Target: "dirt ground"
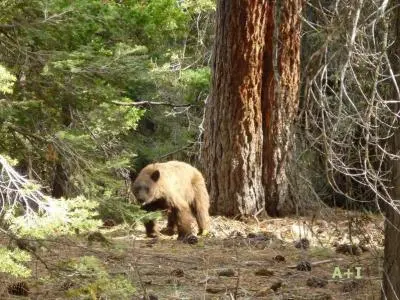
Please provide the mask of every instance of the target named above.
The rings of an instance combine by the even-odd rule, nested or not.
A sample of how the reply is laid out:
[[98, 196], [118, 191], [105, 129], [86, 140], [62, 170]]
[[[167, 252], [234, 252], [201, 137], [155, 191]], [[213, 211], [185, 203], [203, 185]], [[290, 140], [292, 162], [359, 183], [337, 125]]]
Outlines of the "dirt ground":
[[[88, 236], [50, 241], [43, 241], [30, 265], [33, 270], [32, 277], [24, 280], [1, 275], [0, 299], [146, 299], [220, 299], [380, 299], [381, 269], [383, 250], [383, 222], [381, 216], [336, 210], [316, 218], [298, 217], [280, 219], [252, 220], [246, 223], [213, 216], [211, 237], [201, 238], [197, 244], [191, 245], [176, 241], [174, 237], [146, 238], [142, 227], [131, 229], [121, 226], [103, 229], [99, 238], [89, 242]], [[63, 268], [69, 262], [78, 260], [84, 257], [96, 257], [109, 278], [95, 287], [90, 284], [91, 276], [87, 269]], [[124, 278], [134, 286], [136, 291], [124, 296], [102, 294], [101, 287], [117, 276]], [[30, 289], [24, 296], [14, 296], [11, 287], [22, 283]], [[84, 296], [77, 295], [78, 290], [86, 292]], [[89, 284], [92, 288], [82, 288]]]

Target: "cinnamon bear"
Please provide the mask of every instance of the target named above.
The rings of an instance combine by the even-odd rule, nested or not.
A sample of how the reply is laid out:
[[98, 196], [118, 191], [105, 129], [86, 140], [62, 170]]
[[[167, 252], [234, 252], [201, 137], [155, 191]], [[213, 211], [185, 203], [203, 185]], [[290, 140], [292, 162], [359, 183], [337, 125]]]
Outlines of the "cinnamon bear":
[[[160, 232], [169, 235], [173, 235], [176, 227], [178, 231], [178, 239], [183, 239], [192, 234], [192, 229], [191, 225], [193, 217], [196, 219], [198, 226], [198, 234], [203, 235], [207, 234], [209, 229], [209, 197], [203, 176], [196, 168], [186, 163], [178, 161], [170, 161], [168, 162], [150, 164], [143, 168], [137, 176], [131, 176], [131, 188], [133, 193], [143, 209], [147, 211], [163, 210], [167, 210], [168, 220], [167, 228]], [[145, 223], [147, 237], [153, 237], [157, 235], [155, 221], [149, 221]]]

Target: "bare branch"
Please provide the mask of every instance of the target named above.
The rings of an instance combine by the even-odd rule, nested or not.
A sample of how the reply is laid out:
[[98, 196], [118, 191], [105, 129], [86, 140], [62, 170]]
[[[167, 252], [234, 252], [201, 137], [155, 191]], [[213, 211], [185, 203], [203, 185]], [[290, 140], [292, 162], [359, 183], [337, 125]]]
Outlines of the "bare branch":
[[[363, 202], [376, 202], [378, 209], [382, 203], [386, 203], [399, 212], [397, 201], [390, 196], [390, 180], [391, 172], [383, 165], [387, 160], [400, 160], [400, 155], [387, 145], [398, 125], [399, 112], [393, 110], [394, 105], [400, 101], [400, 95], [397, 79], [398, 75], [394, 70], [388, 57], [388, 50], [393, 43], [393, 36], [390, 35], [388, 1], [384, 0], [358, 0], [353, 2], [335, 1], [335, 5], [308, 5], [319, 16], [317, 20], [309, 20], [304, 24], [309, 31], [304, 34], [320, 35], [327, 37], [320, 42], [320, 46], [308, 60], [305, 77], [305, 104], [302, 117], [305, 125], [308, 142], [325, 160], [327, 179], [334, 191], [350, 199]], [[393, 88], [397, 93], [396, 100], [391, 92]]]

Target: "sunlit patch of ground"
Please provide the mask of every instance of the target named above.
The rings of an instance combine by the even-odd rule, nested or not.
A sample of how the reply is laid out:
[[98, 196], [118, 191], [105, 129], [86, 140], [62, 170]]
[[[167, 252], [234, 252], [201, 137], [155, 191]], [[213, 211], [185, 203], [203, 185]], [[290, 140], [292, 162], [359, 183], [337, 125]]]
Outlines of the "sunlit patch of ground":
[[[279, 219], [251, 220], [245, 223], [220, 217], [213, 217], [210, 237], [202, 238], [194, 245], [183, 244], [174, 237], [161, 236], [157, 239], [146, 239], [142, 225], [129, 232], [125, 227], [115, 227], [103, 231], [104, 236], [111, 244], [96, 242], [89, 244], [86, 237], [44, 242], [47, 247], [41, 247], [37, 254], [44, 260], [50, 269], [62, 266], [59, 262], [86, 256], [94, 256], [98, 258], [111, 276], [121, 275], [131, 281], [137, 290], [131, 299], [141, 299], [144, 295], [158, 297], [158, 299], [379, 299], [383, 240], [383, 222], [380, 216], [333, 210], [319, 218], [297, 217]], [[81, 274], [70, 272], [49, 272], [41, 263], [34, 259], [33, 266], [33, 277], [27, 280], [30, 287], [29, 298], [34, 299], [66, 299], [66, 294], [70, 288], [79, 286]], [[18, 280], [4, 276], [0, 278], [5, 283], [0, 288], [0, 299], [13, 299], [7, 292], [7, 285]], [[355, 245], [360, 250], [354, 255], [345, 252], [337, 253], [336, 249], [341, 245]], [[302, 266], [310, 266], [311, 270], [297, 270], [299, 262], [304, 262]], [[48, 280], [38, 280], [48, 275]], [[303, 238], [303, 243], [295, 243]], [[358, 277], [356, 268], [360, 268]], [[335, 271], [336, 278], [331, 278]], [[343, 276], [340, 280], [338, 272]], [[65, 282], [72, 282], [70, 286]]]

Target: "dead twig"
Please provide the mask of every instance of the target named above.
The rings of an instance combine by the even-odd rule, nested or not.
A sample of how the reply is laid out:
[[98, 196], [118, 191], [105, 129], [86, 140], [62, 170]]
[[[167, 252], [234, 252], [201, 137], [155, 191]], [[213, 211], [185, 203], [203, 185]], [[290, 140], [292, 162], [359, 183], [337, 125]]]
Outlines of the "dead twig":
[[147, 289], [146, 290], [145, 286], [143, 282], [137, 266], [137, 259], [133, 262], [134, 266], [130, 265], [131, 270], [133, 268], [135, 271], [138, 277], [139, 283], [143, 291], [143, 292], [144, 299], [150, 299], [148, 298]]
[[[310, 266], [315, 266], [328, 263], [340, 261], [343, 261], [343, 258], [336, 258], [334, 259], [330, 259], [318, 261], [310, 263], [312, 265]], [[297, 265], [291, 265], [287, 267], [291, 269], [296, 269], [297, 267]]]
[[170, 102], [166, 102], [148, 101], [128, 102], [114, 101], [110, 101], [114, 104], [124, 106], [135, 106], [133, 107], [142, 106], [147, 106], [147, 107], [160, 105], [162, 106], [166, 106], [175, 108], [184, 107], [195, 107], [199, 105], [187, 104], [174, 104]]

